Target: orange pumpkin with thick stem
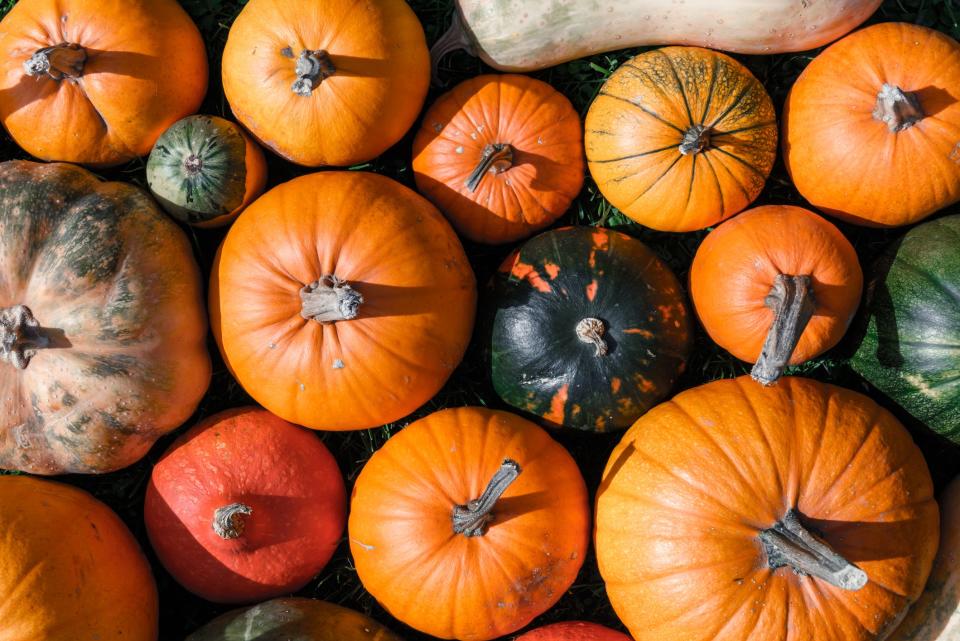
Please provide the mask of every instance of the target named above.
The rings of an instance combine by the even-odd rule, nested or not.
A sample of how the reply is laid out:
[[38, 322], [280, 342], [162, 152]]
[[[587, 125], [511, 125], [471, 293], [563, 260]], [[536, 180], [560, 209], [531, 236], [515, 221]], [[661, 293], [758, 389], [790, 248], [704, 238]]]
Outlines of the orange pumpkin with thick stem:
[[857, 309], [862, 292], [863, 276], [854, 248], [834, 225], [808, 210], [790, 206], [763, 206], [743, 213], [719, 226], [706, 237], [695, 255], [689, 275], [691, 296], [697, 315], [712, 339], [739, 359], [755, 363], [752, 374], [761, 383], [774, 384], [787, 365], [796, 365], [816, 356], [837, 344], [845, 333]]
[[423, 104], [429, 84], [430, 62], [424, 32], [415, 14], [404, 0], [250, 0], [233, 23], [223, 53], [222, 75], [225, 94], [237, 119], [263, 144], [288, 160], [307, 166], [333, 165], [345, 166], [373, 159], [401, 139], [413, 124]]
[[591, 518], [585, 484], [572, 457], [541, 428], [517, 416], [483, 408], [469, 407], [439, 411], [414, 423], [392, 437], [366, 464], [354, 485], [348, 526], [351, 550], [359, 577], [368, 591], [396, 618], [423, 632], [440, 638], [481, 641], [497, 638], [517, 630], [553, 605], [571, 585], [584, 561]]
[[829, 47], [804, 70], [791, 91], [784, 106], [784, 157], [788, 171], [801, 194], [818, 209], [856, 224], [889, 227], [911, 224], [960, 200], [960, 60], [960, 44], [941, 32], [918, 25], [901, 23], [882, 23], [858, 31]]
[[172, 123], [197, 111], [207, 90], [208, 70], [205, 46], [197, 28], [176, 0], [19, 0], [0, 24], [0, 119], [18, 145], [37, 158], [101, 166], [115, 165], [148, 154], [156, 140]]
[[269, 411], [293, 423], [317, 429], [340, 430], [363, 429], [398, 420], [429, 400], [441, 388], [462, 358], [472, 333], [476, 303], [476, 282], [460, 242], [440, 213], [424, 198], [388, 178], [365, 172], [322, 172], [300, 177], [266, 193], [239, 216], [219, 249], [211, 275], [210, 297], [211, 327], [229, 369], [249, 394]]
[[647, 413], [630, 429], [612, 453], [597, 495], [596, 554], [612, 605], [637, 641], [799, 641], [873, 641], [883, 638], [921, 594], [938, 546], [938, 509], [927, 464], [906, 430], [892, 415], [862, 394], [802, 378], [784, 377], [776, 387], [765, 387], [745, 377], [709, 383], [684, 392]]
[[484, 75], [465, 81], [437, 100], [424, 117], [422, 126], [414, 141], [413, 168], [418, 189], [440, 208], [459, 232], [471, 240], [492, 244], [512, 242], [524, 238], [549, 225], [564, 214], [583, 184], [583, 150], [580, 118], [568, 99], [545, 82], [519, 75]]

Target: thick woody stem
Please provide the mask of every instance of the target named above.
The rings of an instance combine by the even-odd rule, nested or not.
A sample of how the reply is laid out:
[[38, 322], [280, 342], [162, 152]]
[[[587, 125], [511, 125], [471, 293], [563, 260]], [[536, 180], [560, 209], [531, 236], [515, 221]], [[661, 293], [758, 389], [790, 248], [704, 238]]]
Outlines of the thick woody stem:
[[475, 192], [483, 178], [488, 173], [500, 174], [512, 167], [514, 158], [514, 149], [509, 143], [494, 143], [486, 145], [482, 152], [480, 161], [465, 181], [465, 185], [471, 192]]
[[31, 360], [38, 350], [49, 346], [49, 338], [43, 334], [40, 324], [28, 307], [21, 305], [0, 309], [0, 360], [7, 361], [20, 370], [26, 369]]
[[793, 276], [778, 274], [773, 286], [764, 303], [774, 311], [774, 319], [769, 330], [760, 355], [751, 372], [752, 378], [764, 385], [772, 385], [778, 380], [789, 363], [793, 353], [805, 329], [816, 309], [813, 295], [812, 280], [809, 276]]
[[226, 540], [239, 538], [244, 532], [246, 525], [246, 519], [243, 517], [251, 516], [253, 511], [251, 507], [242, 503], [234, 503], [219, 508], [215, 511], [212, 526], [215, 533], [222, 538]]
[[31, 76], [41, 76], [45, 75], [56, 80], [79, 78], [83, 72], [83, 68], [87, 58], [87, 53], [81, 45], [70, 43], [62, 43], [57, 45], [41, 49], [34, 53], [23, 65], [24, 72]]
[[921, 104], [916, 94], [905, 92], [899, 87], [885, 83], [878, 94], [876, 105], [872, 115], [876, 120], [886, 123], [890, 131], [894, 133], [900, 132], [911, 127], [925, 117]]
[[684, 155], [695, 154], [700, 152], [707, 148], [710, 144], [710, 129], [704, 125], [693, 125], [685, 134], [679, 147], [679, 151]]
[[309, 97], [315, 88], [320, 85], [323, 80], [335, 74], [336, 70], [327, 52], [323, 50], [303, 50], [296, 62], [295, 71], [298, 79], [291, 85], [294, 93], [303, 97]]
[[304, 287], [300, 291], [302, 317], [322, 323], [332, 323], [356, 318], [359, 312], [359, 308], [364, 300], [362, 295], [348, 284], [334, 275], [324, 275], [319, 280]]
[[453, 511], [453, 529], [456, 534], [462, 534], [468, 537], [481, 536], [485, 534], [487, 525], [495, 518], [492, 512], [495, 505], [505, 491], [516, 479], [522, 471], [518, 463], [506, 458], [489, 483], [481, 496], [465, 505], [456, 505]]
[[605, 323], [601, 320], [596, 318], [583, 318], [577, 325], [575, 329], [578, 338], [581, 342], [593, 344], [596, 347], [595, 356], [600, 357], [606, 355], [609, 350], [608, 344], [603, 337], [606, 331]]
[[869, 580], [866, 572], [850, 562], [805, 528], [801, 521], [801, 514], [792, 508], [780, 521], [760, 533], [759, 537], [765, 549], [769, 568], [774, 569], [789, 566], [798, 574], [816, 577], [844, 590], [855, 591], [862, 589]]

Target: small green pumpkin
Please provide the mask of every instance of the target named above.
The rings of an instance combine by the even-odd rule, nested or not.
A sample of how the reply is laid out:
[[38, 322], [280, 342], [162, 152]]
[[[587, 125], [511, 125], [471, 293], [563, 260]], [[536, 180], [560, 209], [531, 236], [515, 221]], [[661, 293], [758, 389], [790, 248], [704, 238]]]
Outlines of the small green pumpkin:
[[851, 361], [852, 367], [873, 385], [934, 431], [960, 444], [960, 214], [928, 222], [913, 228], [880, 259], [867, 292], [867, 316], [862, 340]]
[[150, 189], [166, 211], [176, 219], [197, 227], [216, 227], [229, 223], [254, 199], [263, 191], [266, 181], [266, 165], [262, 151], [238, 125], [218, 117], [198, 115], [185, 118], [177, 122], [161, 135], [150, 154], [147, 165], [147, 178]]

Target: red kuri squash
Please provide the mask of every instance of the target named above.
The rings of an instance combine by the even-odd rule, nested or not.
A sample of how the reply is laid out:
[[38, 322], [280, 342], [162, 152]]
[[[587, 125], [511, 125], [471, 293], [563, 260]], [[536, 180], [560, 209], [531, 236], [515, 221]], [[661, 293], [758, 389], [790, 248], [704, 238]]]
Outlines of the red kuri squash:
[[578, 622], [564, 622], [548, 625], [531, 631], [517, 637], [516, 641], [631, 641], [629, 637], [624, 634], [593, 623], [576, 621]]

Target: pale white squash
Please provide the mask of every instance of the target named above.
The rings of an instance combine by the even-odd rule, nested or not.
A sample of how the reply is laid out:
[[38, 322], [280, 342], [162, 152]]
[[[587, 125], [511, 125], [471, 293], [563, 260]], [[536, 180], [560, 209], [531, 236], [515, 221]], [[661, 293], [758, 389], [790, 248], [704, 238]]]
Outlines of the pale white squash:
[[452, 27], [435, 45], [432, 52], [435, 66], [440, 57], [456, 49], [465, 49], [501, 71], [531, 71], [589, 55], [629, 47], [664, 44], [693, 45], [740, 53], [767, 54], [807, 50], [827, 44], [848, 33], [867, 19], [881, 5], [881, 0], [457, 0]]

